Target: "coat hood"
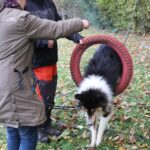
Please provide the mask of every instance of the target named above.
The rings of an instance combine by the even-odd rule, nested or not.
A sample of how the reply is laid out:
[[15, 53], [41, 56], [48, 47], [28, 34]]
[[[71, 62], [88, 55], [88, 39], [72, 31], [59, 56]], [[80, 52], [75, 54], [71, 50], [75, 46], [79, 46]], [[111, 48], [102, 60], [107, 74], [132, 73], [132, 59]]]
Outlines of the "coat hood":
[[2, 11], [4, 7], [4, 0], [0, 0], [0, 11]]
[[5, 7], [8, 8], [20, 8], [20, 6], [18, 2], [16, 1], [18, 0], [0, 0], [0, 11], [2, 11]]

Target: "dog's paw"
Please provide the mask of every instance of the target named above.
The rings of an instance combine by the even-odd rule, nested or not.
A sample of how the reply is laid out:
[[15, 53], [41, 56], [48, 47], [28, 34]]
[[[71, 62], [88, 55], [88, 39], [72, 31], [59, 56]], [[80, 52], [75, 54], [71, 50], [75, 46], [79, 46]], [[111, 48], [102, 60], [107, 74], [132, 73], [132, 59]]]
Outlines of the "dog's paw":
[[96, 146], [99, 146], [101, 144], [101, 140], [97, 140], [96, 142]]
[[87, 150], [95, 150], [95, 147], [91, 147]]
[[96, 133], [94, 136], [93, 135], [91, 140], [90, 144], [91, 142], [90, 147], [95, 147], [96, 143], [96, 135], [95, 137]]
[[89, 145], [86, 145], [86, 149], [88, 150], [95, 149], [95, 144], [93, 147], [91, 144], [87, 144]]
[[91, 147], [95, 147], [96, 143], [94, 143], [96, 142], [92, 143], [88, 146]]
[[96, 143], [96, 147], [97, 147], [102, 143]]

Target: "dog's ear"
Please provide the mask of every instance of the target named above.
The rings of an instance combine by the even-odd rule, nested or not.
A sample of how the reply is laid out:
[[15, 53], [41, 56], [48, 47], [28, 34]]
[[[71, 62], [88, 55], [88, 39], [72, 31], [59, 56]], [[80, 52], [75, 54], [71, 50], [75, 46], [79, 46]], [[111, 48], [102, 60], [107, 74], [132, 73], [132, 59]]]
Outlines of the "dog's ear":
[[82, 107], [82, 103], [80, 97], [81, 94], [77, 94], [74, 96], [78, 103], [78, 107]]
[[75, 94], [75, 99], [80, 100], [81, 100], [81, 94]]

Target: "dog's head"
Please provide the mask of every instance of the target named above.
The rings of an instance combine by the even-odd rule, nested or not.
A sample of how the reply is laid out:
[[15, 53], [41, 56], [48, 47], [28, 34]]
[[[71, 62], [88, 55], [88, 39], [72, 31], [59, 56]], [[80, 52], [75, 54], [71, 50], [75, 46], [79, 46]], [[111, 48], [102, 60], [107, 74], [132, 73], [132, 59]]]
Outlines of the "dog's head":
[[112, 103], [112, 91], [110, 87], [105, 79], [101, 77], [92, 75], [84, 79], [81, 83], [78, 89], [78, 91], [76, 95], [75, 96], [76, 99], [79, 100], [80, 104], [85, 108], [89, 116], [93, 115], [93, 114], [97, 108], [101, 108], [103, 112], [107, 112], [109, 107], [110, 103]]
[[107, 106], [108, 102], [107, 98], [105, 94], [99, 90], [95, 89], [90, 89], [88, 90], [83, 92], [79, 94], [76, 94], [75, 97], [86, 110], [89, 116], [90, 116], [94, 113], [97, 108], [102, 108], [102, 110], [105, 110]]

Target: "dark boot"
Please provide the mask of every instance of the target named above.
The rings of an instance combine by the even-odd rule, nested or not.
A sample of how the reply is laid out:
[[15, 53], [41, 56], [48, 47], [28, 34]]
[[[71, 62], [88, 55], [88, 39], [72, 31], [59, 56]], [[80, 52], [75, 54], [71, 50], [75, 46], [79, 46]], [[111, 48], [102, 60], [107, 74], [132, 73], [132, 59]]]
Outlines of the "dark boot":
[[62, 131], [59, 130], [54, 128], [50, 125], [51, 126], [46, 127], [44, 130], [49, 136], [53, 136], [58, 137], [60, 134], [61, 136]]
[[50, 119], [52, 109], [46, 109], [46, 113], [47, 119], [45, 123], [44, 124], [44, 131], [50, 136], [54, 136], [58, 137], [61, 133], [61, 131], [57, 129], [52, 127], [52, 122], [51, 117]]
[[46, 129], [42, 128], [38, 128], [38, 142], [47, 143], [51, 142], [50, 141], [48, 134], [44, 131]]

